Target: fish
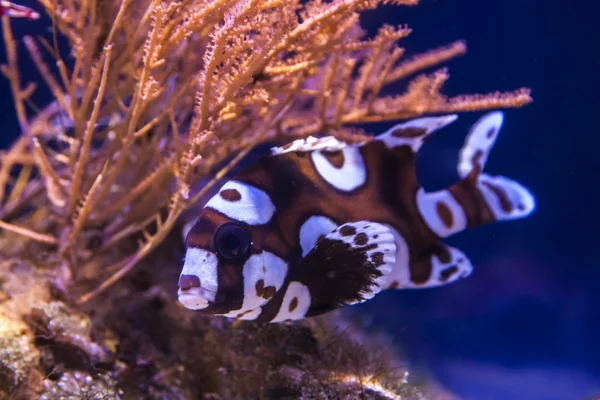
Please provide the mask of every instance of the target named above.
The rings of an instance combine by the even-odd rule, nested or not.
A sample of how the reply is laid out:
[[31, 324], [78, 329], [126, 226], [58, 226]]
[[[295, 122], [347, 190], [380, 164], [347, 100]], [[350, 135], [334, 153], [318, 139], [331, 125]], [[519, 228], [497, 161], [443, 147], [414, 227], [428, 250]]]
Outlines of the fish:
[[465, 253], [444, 243], [443, 239], [467, 229], [490, 223], [524, 218], [533, 213], [537, 202], [528, 189], [512, 179], [486, 174], [484, 168], [504, 121], [504, 114], [499, 110], [482, 116], [471, 128], [459, 153], [457, 182], [446, 189], [428, 192], [417, 182], [416, 154], [431, 134], [455, 121], [458, 115], [427, 116], [400, 123], [380, 134], [358, 144], [345, 143], [330, 136], [295, 140], [281, 147], [276, 147], [225, 183], [201, 210], [185, 236], [186, 253], [178, 283], [178, 300], [184, 307], [201, 313], [237, 319], [276, 323], [293, 321], [322, 314], [338, 308], [361, 303], [388, 289], [434, 288], [454, 282], [471, 274], [474, 268]]
[[0, 0], [0, 16], [6, 15], [10, 17], [17, 18], [24, 18], [32, 20], [36, 20], [40, 18], [40, 14], [34, 10], [28, 7], [16, 4], [9, 1], [4, 0]]

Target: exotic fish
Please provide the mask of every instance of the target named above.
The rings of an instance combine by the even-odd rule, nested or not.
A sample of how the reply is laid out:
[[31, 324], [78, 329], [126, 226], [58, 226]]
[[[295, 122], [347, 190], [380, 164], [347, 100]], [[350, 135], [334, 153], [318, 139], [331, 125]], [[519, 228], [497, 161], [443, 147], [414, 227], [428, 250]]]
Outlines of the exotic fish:
[[456, 120], [456, 115], [425, 117], [399, 124], [366, 142], [352, 145], [341, 142], [332, 137], [297, 140], [283, 147], [278, 147], [223, 185], [218, 193], [208, 201], [186, 238], [186, 255], [179, 281], [178, 300], [189, 309], [232, 318], [273, 322], [296, 320], [365, 301], [385, 289], [428, 288], [446, 284], [471, 274], [473, 267], [464, 252], [443, 243], [442, 239], [465, 229], [496, 221], [510, 220], [529, 216], [535, 210], [535, 198], [525, 187], [507, 177], [487, 175], [483, 170], [503, 122], [502, 112], [493, 112], [485, 115], [473, 125], [458, 158], [458, 182], [445, 190], [426, 192], [419, 184], [416, 174], [416, 153], [430, 134]]

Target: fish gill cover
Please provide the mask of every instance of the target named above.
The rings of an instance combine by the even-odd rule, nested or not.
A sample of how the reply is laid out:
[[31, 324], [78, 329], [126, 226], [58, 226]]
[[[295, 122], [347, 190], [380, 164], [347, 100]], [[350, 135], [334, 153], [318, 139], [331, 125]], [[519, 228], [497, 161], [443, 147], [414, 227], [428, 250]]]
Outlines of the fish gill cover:
[[[416, 5], [416, 0], [265, 1], [261, 0], [167, 1], [129, 0], [115, 1], [39, 0], [52, 24], [52, 40], [14, 37], [11, 28], [11, 3], [2, 2], [2, 26], [7, 58], [1, 72], [9, 80], [22, 135], [2, 154], [0, 170], [0, 221], [3, 265], [0, 315], [15, 324], [10, 334], [32, 338], [32, 351], [16, 370], [2, 363], [2, 383], [11, 390], [28, 383], [28, 373], [49, 374], [60, 365], [70, 371], [67, 379], [77, 380], [76, 372], [100, 366], [122, 384], [126, 377], [137, 376], [129, 385], [152, 381], [156, 387], [179, 387], [184, 397], [213, 392], [228, 398], [264, 394], [270, 382], [256, 382], [240, 375], [261, 376], [255, 371], [284, 374], [282, 368], [292, 365], [337, 378], [324, 384], [352, 385], [374, 380], [381, 368], [368, 356], [356, 367], [350, 360], [352, 337], [330, 344], [314, 323], [300, 327], [243, 328], [198, 317], [173, 304], [171, 292], [161, 292], [161, 285], [171, 290], [177, 278], [169, 273], [171, 264], [178, 268], [181, 261], [172, 255], [182, 245], [172, 231], [184, 213], [208, 193], [255, 145], [275, 141], [283, 143], [321, 133], [349, 142], [363, 141], [368, 135], [353, 125], [374, 122], [404, 120], [424, 115], [524, 106], [531, 101], [528, 90], [447, 97], [440, 92], [449, 75], [445, 68], [423, 72], [467, 51], [463, 41], [408, 57], [397, 43], [412, 32], [408, 27], [383, 25], [372, 38], [358, 24], [362, 12], [384, 5]], [[243, 361], [226, 352], [198, 354], [200, 349], [228, 344], [238, 351], [243, 336], [256, 337], [256, 354], [247, 354]], [[35, 64], [44, 82], [22, 82], [18, 69], [25, 62]], [[55, 100], [49, 104], [33, 105], [30, 98], [39, 85], [47, 85]], [[192, 386], [189, 373], [175, 383], [178, 368], [203, 371], [204, 384]], [[269, 343], [262, 335], [291, 343], [285, 356], [267, 351]], [[325, 352], [324, 345], [345, 349], [338, 358], [317, 357], [311, 352]], [[68, 322], [75, 318], [92, 325], [83, 333], [74, 333]], [[69, 56], [62, 59], [56, 37], [65, 37], [69, 45]], [[294, 370], [290, 387], [314, 378]], [[17, 60], [17, 45], [23, 42], [31, 58]], [[385, 94], [405, 81], [405, 91]], [[158, 369], [168, 383], [156, 383]], [[146, 361], [140, 373], [140, 354]], [[146, 381], [134, 374], [152, 375]], [[131, 279], [115, 286], [127, 274]], [[352, 390], [334, 385], [331, 390]], [[225, 376], [236, 381], [227, 386]], [[67, 372], [54, 376], [59, 382]]]

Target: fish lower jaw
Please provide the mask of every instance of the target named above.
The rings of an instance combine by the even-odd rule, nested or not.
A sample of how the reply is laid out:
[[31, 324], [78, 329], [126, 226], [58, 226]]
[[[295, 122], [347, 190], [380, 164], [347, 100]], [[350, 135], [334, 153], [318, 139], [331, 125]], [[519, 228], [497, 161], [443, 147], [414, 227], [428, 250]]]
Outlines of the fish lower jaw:
[[185, 307], [192, 310], [199, 310], [208, 307], [211, 301], [215, 297], [213, 292], [206, 290], [202, 288], [194, 288], [185, 290], [179, 289], [178, 292], [178, 301]]

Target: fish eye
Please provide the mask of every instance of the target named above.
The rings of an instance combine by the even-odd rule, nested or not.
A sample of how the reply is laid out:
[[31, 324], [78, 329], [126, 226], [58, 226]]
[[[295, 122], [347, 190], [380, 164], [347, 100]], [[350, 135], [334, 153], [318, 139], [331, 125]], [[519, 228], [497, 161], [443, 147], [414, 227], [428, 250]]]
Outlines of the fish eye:
[[231, 222], [232, 223], [226, 223], [219, 227], [215, 235], [214, 242], [214, 247], [219, 257], [227, 261], [238, 261], [244, 258], [248, 253], [250, 246], [250, 239], [249, 234], [246, 228], [240, 224]]

